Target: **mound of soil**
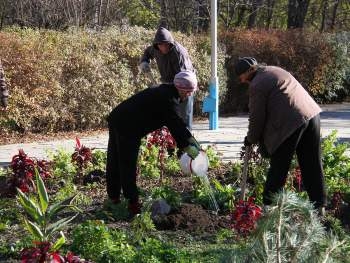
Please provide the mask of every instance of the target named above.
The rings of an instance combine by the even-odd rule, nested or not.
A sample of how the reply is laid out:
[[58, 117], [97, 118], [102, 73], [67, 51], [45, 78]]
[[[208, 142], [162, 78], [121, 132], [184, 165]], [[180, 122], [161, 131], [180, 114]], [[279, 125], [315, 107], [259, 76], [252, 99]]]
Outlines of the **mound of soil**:
[[214, 232], [221, 228], [229, 228], [229, 219], [225, 217], [213, 214], [209, 211], [203, 209], [202, 206], [195, 204], [191, 204], [185, 203], [178, 209], [173, 211], [167, 215], [159, 215], [154, 218], [154, 222], [158, 230], [185, 230], [191, 232]]

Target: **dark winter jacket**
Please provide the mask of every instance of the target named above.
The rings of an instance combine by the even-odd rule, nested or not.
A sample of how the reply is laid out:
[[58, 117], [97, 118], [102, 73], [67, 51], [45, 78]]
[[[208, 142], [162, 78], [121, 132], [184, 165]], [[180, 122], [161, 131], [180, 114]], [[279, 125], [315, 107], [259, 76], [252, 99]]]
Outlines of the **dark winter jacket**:
[[288, 72], [278, 67], [272, 66], [258, 68], [256, 75], [250, 83], [249, 92], [249, 114], [248, 141], [254, 143], [263, 142], [269, 154], [273, 153], [292, 133], [306, 122], [321, 112], [321, 109], [299, 82]]
[[4, 71], [0, 60], [0, 101], [2, 106], [5, 107], [7, 106], [8, 95], [8, 91], [6, 85], [4, 73]]
[[133, 136], [136, 138], [141, 138], [151, 132], [164, 126], [166, 126], [176, 141], [179, 148], [183, 148], [189, 145], [188, 140], [192, 135], [186, 127], [186, 125], [178, 114], [178, 108], [180, 100], [178, 92], [173, 84], [163, 84], [158, 86], [148, 88], [136, 94], [119, 104], [110, 114], [108, 118], [109, 126], [117, 129], [119, 133], [128, 136]]
[[[147, 47], [141, 59], [141, 62], [146, 62], [150, 63], [151, 59], [155, 59], [160, 73], [162, 83], [172, 83], [175, 75], [179, 72], [185, 70], [194, 71], [193, 66], [187, 51], [182, 45], [175, 41], [172, 35], [166, 28], [160, 27], [157, 31], [152, 46]], [[163, 42], [170, 43], [171, 47], [170, 51], [166, 54], [162, 54], [156, 45]]]

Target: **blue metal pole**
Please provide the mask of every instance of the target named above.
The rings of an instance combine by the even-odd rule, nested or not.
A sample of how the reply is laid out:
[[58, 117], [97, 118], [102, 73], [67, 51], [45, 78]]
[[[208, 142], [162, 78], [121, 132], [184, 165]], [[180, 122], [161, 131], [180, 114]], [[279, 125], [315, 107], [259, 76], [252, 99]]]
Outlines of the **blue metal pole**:
[[214, 130], [218, 129], [219, 125], [218, 115], [219, 109], [218, 104], [219, 106], [219, 89], [217, 73], [217, 0], [211, 0], [211, 77], [209, 85], [209, 96], [206, 97], [203, 102], [203, 112], [209, 112], [209, 129]]
[[218, 84], [217, 71], [217, 0], [212, 0], [211, 3], [211, 80], [209, 90], [209, 96], [215, 100], [214, 107], [213, 111], [209, 113], [209, 126], [210, 130], [214, 130], [218, 129], [218, 104], [219, 98], [218, 94], [219, 94], [218, 90], [219, 88]]

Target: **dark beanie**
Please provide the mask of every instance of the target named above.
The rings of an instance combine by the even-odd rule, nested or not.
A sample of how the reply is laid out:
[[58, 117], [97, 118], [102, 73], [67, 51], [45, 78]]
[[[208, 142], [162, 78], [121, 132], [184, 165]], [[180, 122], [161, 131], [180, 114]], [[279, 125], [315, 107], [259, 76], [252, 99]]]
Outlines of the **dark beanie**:
[[251, 57], [241, 57], [243, 58], [239, 58], [237, 63], [235, 65], [235, 72], [237, 76], [238, 76], [246, 72], [251, 66], [256, 65], [257, 65], [257, 60], [255, 58]]

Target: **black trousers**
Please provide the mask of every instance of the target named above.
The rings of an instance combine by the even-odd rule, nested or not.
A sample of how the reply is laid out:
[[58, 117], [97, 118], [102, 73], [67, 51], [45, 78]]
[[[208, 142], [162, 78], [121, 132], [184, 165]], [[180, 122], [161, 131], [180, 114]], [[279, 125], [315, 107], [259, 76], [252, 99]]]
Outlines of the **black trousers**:
[[308, 194], [310, 201], [313, 202], [315, 207], [326, 206], [326, 195], [321, 155], [320, 124], [320, 116], [318, 115], [307, 122], [282, 143], [272, 155], [270, 161], [270, 167], [268, 172], [263, 195], [263, 202], [267, 205], [271, 204], [271, 195], [280, 191], [285, 184], [290, 166], [294, 153], [296, 153], [301, 172], [303, 185]]
[[114, 199], [119, 199], [122, 191], [125, 198], [130, 200], [128, 202], [137, 202], [139, 195], [136, 182], [137, 164], [137, 160], [141, 142], [141, 138], [130, 136], [121, 135], [116, 128], [110, 125], [109, 130], [109, 137], [107, 155], [106, 175], [107, 185], [107, 193], [109, 198]]

